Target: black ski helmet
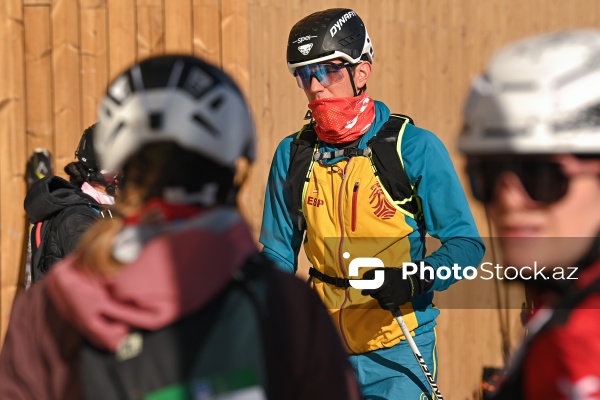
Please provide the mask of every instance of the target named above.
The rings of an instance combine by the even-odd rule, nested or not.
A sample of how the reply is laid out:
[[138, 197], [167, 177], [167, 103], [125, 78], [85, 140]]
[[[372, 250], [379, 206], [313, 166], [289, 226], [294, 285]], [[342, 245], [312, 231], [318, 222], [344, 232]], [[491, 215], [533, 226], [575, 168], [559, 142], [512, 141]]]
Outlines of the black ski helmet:
[[95, 124], [85, 129], [80, 140], [78, 147], [75, 152], [75, 156], [80, 163], [90, 172], [96, 172], [100, 169], [94, 149], [94, 134]]
[[305, 65], [340, 58], [353, 64], [365, 60], [372, 63], [374, 53], [370, 37], [362, 20], [353, 10], [345, 8], [336, 8], [317, 12], [310, 15], [297, 22], [292, 28], [289, 35], [287, 50], [287, 62], [289, 71], [294, 74], [296, 68]]

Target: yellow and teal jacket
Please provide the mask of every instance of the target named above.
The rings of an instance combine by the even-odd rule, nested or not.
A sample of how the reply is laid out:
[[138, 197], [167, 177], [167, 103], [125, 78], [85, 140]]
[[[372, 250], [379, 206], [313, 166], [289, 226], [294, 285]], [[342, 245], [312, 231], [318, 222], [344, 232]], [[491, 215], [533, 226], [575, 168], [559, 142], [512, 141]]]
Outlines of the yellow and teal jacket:
[[[323, 274], [333, 277], [348, 278], [348, 266], [351, 260], [360, 257], [378, 257], [386, 267], [401, 267], [403, 262], [423, 261], [435, 268], [442, 266], [452, 267], [456, 263], [459, 267], [478, 266], [484, 256], [485, 248], [474, 221], [463, 190], [445, 146], [433, 133], [410, 124], [405, 124], [399, 138], [399, 153], [408, 177], [421, 203], [423, 218], [417, 218], [398, 207], [383, 188], [375, 174], [369, 158], [365, 156], [341, 157], [313, 163], [309, 181], [303, 193], [302, 208], [307, 227], [305, 231], [299, 231], [290, 211], [293, 203], [288, 178], [292, 141], [298, 134], [290, 135], [281, 141], [275, 153], [267, 184], [260, 241], [264, 246], [262, 252], [281, 268], [294, 274], [297, 269], [297, 257], [302, 244], [313, 267]], [[362, 295], [360, 290], [335, 286], [315, 279], [311, 284], [328, 309], [348, 352], [356, 354], [391, 347], [405, 339], [398, 325], [388, 311], [381, 310], [375, 299]], [[457, 279], [435, 279], [432, 289], [402, 307], [405, 321], [413, 335], [432, 330], [439, 310], [432, 306], [433, 292], [447, 289]], [[365, 148], [368, 142], [391, 116], [387, 105], [377, 101], [375, 119], [371, 128], [360, 140], [357, 147]], [[441, 242], [441, 247], [426, 258], [425, 238], [427, 233]], [[324, 143], [319, 143], [320, 151], [332, 151], [337, 149]]]

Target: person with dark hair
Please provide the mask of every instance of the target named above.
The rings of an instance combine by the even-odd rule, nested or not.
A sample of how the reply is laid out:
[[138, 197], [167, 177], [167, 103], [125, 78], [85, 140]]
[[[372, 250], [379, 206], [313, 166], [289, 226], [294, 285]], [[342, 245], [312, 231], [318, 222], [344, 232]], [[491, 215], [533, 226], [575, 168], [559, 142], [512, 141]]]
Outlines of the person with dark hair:
[[[64, 169], [69, 177], [69, 182], [58, 176], [48, 176], [32, 184], [24, 201], [24, 206], [28, 220], [33, 225], [30, 237], [31, 251], [31, 274], [25, 274], [31, 277], [32, 282], [36, 282], [47, 274], [53, 264], [74, 250], [82, 234], [99, 219], [111, 216], [110, 208], [115, 202], [114, 197], [119, 179], [116, 173], [103, 171], [99, 168], [93, 145], [94, 125], [84, 131], [75, 154], [76, 160], [68, 164]], [[29, 288], [30, 282], [25, 282], [25, 286]]]
[[242, 94], [231, 78], [218, 68], [193, 56], [169, 55], [152, 57], [132, 66], [112, 83], [101, 103], [94, 144], [103, 168], [125, 174], [113, 221], [101, 221], [84, 234], [77, 251], [54, 267], [44, 281], [16, 299], [0, 360], [0, 398], [23, 399], [256, 399], [298, 399], [357, 400], [361, 397], [352, 369], [329, 317], [318, 297], [301, 281], [272, 267], [270, 262], [259, 253], [249, 228], [237, 208], [236, 195], [255, 156], [254, 122]]
[[[283, 139], [276, 149], [267, 184], [260, 242], [264, 245], [262, 253], [290, 273], [296, 273], [299, 250], [303, 244], [310, 263], [311, 284], [326, 305], [339, 331], [366, 398], [430, 398], [429, 379], [425, 378], [395, 317], [401, 313], [435, 380], [437, 372], [435, 324], [439, 310], [432, 305], [434, 292], [444, 290], [461, 278], [463, 267], [479, 265], [485, 251], [462, 188], [444, 144], [432, 133], [414, 125], [412, 119], [404, 115], [392, 114], [386, 105], [368, 96], [367, 84], [374, 66], [374, 47], [363, 21], [352, 9], [338, 8], [316, 12], [298, 21], [290, 31], [287, 50], [287, 67], [309, 102], [307, 118], [312, 120], [298, 132]], [[384, 276], [381, 286], [359, 290], [353, 280], [372, 280], [376, 276]], [[386, 268], [353, 274], [352, 267], [365, 260]], [[438, 279], [432, 272], [456, 264], [460, 272], [447, 279]], [[427, 256], [425, 241], [427, 233], [441, 242], [441, 248]], [[404, 274], [403, 263], [413, 263], [410, 274]]]
[[575, 30], [542, 34], [522, 39], [503, 48], [492, 57], [485, 71], [473, 81], [464, 112], [465, 127], [458, 146], [467, 158], [467, 166], [474, 197], [483, 203], [497, 233], [503, 265], [519, 269], [519, 283], [524, 283], [532, 308], [526, 325], [527, 335], [521, 348], [513, 358], [504, 381], [493, 399], [512, 400], [563, 399], [567, 400], [600, 399], [600, 244], [600, 30]]

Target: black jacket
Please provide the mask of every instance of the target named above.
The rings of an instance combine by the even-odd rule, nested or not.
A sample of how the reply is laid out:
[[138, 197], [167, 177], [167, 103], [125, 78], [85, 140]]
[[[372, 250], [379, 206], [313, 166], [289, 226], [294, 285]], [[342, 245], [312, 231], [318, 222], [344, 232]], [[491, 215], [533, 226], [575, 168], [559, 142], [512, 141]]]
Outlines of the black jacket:
[[[33, 225], [31, 239], [32, 280], [37, 281], [48, 272], [52, 264], [61, 259], [74, 249], [80, 237], [97, 219], [102, 217], [106, 206], [101, 204], [62, 178], [55, 176], [42, 179], [35, 183], [29, 190], [24, 202], [24, 206], [28, 220]], [[40, 233], [38, 224], [42, 221]], [[40, 245], [38, 249], [37, 243], [39, 239]]]

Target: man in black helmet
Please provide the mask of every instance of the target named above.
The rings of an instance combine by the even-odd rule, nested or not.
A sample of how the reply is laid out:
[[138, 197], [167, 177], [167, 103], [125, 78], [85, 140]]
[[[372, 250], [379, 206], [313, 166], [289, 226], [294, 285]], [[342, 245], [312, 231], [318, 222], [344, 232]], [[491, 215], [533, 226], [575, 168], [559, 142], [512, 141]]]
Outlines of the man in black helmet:
[[[264, 245], [263, 253], [284, 269], [294, 273], [297, 268], [297, 258], [302, 242], [311, 264], [311, 284], [329, 309], [367, 398], [399, 398], [416, 399], [430, 396], [429, 387], [392, 313], [401, 312], [430, 370], [437, 374], [434, 325], [439, 310], [432, 308], [433, 291], [446, 289], [462, 277], [462, 267], [479, 265], [485, 250], [450, 158], [442, 142], [433, 133], [414, 126], [410, 117], [391, 114], [386, 105], [370, 98], [366, 90], [373, 66], [373, 47], [365, 26], [357, 14], [349, 9], [330, 9], [309, 15], [297, 23], [290, 32], [287, 53], [288, 68], [307, 97], [313, 120], [297, 133], [283, 139], [276, 150], [268, 181], [260, 242]], [[441, 249], [426, 257], [425, 237], [427, 233], [441, 241]], [[436, 276], [439, 268], [458, 265], [458, 274], [443, 278]], [[363, 275], [358, 269], [365, 266], [385, 267], [384, 274], [371, 270]], [[384, 275], [383, 281], [361, 282], [348, 278], [371, 278]]]
[[31, 234], [31, 280], [35, 283], [49, 272], [51, 266], [75, 249], [80, 237], [97, 219], [110, 216], [109, 207], [113, 205], [118, 179], [115, 173], [100, 170], [93, 148], [94, 125], [84, 131], [75, 154], [76, 160], [66, 165], [64, 169], [69, 177], [69, 182], [58, 176], [48, 176], [34, 183], [28, 191], [24, 204], [27, 217], [33, 226]]

